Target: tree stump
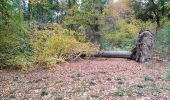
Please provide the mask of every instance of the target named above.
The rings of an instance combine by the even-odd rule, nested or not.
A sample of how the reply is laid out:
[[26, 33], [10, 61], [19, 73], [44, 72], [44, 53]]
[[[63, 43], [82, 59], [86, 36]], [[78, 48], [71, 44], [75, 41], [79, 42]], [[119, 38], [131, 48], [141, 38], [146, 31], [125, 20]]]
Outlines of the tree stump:
[[138, 39], [136, 45], [136, 47], [132, 50], [131, 59], [136, 60], [138, 62], [143, 63], [148, 61], [151, 57], [153, 46], [154, 39], [153, 34], [151, 31], [147, 30], [141, 30], [139, 33]]

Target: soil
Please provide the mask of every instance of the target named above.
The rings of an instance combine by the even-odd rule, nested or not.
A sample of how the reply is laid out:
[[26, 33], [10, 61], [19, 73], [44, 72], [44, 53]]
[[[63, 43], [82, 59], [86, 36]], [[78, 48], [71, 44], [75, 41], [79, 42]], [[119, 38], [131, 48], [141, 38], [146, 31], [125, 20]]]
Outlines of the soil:
[[113, 58], [114, 59], [97, 58], [99, 59], [84, 60], [80, 60], [76, 62], [72, 62], [60, 64], [60, 66], [56, 65], [56, 68], [50, 69], [52, 70], [42, 68], [29, 72], [25, 73], [13, 70], [0, 70], [0, 100], [170, 100], [170, 81], [166, 80], [166, 71], [169, 67], [170, 70], [170, 62], [154, 61], [148, 63], [142, 64], [137, 63], [137, 62], [125, 59]]

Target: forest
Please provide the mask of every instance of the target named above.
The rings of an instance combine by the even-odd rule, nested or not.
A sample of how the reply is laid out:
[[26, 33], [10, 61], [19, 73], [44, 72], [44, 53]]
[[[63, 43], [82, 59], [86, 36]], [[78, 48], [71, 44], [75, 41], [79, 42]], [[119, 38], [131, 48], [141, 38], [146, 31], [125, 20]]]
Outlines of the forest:
[[[170, 78], [170, 0], [0, 0], [0, 100], [6, 100], [7, 98], [10, 100], [55, 100], [170, 100], [170, 86], [169, 82]], [[133, 52], [134, 48], [138, 45], [139, 38], [141, 30], [146, 30], [153, 33], [153, 48], [150, 54], [152, 57], [149, 62], [143, 64], [124, 58], [109, 58], [91, 57], [92, 53], [99, 52], [112, 51], [116, 52], [126, 51]], [[40, 87], [31, 92], [27, 88], [33, 88], [40, 85]], [[144, 77], [144, 79], [138, 79], [138, 77]], [[9, 83], [11, 78], [12, 76], [12, 83]], [[54, 82], [56, 86], [51, 86]], [[31, 83], [33, 87], [28, 87]], [[81, 86], [78, 82], [82, 82]], [[23, 89], [19, 89], [20, 85]], [[97, 90], [99, 92], [92, 93]], [[115, 82], [115, 87], [112, 86]], [[116, 90], [109, 90], [114, 88]], [[18, 81], [22, 81], [19, 84]], [[69, 79], [74, 81], [69, 81]]]

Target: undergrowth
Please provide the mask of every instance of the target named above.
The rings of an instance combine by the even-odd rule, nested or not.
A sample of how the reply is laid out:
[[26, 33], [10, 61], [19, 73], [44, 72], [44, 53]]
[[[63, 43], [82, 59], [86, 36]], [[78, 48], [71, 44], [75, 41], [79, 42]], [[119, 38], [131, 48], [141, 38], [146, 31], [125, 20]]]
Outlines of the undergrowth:
[[[0, 30], [0, 32], [3, 32], [4, 34], [0, 34], [1, 38], [0, 43], [0, 63], [0, 69], [5, 68], [11, 68], [18, 69], [24, 71], [28, 71], [33, 69], [38, 66], [44, 66], [48, 68], [55, 67], [56, 67], [58, 63], [67, 61], [73, 59], [81, 52], [86, 52], [88, 55], [88, 52], [99, 49], [95, 48], [93, 44], [90, 43], [85, 41], [85, 35], [82, 33], [77, 32], [65, 29], [60, 25], [56, 23], [55, 23], [48, 25], [42, 29], [35, 28], [29, 31], [22, 31], [26, 33], [25, 34], [24, 36], [17, 35], [19, 36], [12, 35], [11, 31], [6, 31]], [[9, 33], [7, 34], [5, 35], [5, 33]]]

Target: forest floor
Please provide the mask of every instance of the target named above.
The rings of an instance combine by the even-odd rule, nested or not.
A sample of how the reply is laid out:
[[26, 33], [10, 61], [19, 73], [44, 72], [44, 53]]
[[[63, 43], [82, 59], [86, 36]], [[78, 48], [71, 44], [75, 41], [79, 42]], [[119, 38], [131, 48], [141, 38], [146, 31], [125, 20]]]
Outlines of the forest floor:
[[97, 59], [85, 60], [80, 60], [76, 62], [72, 62], [66, 63], [61, 65], [55, 69], [50, 70], [41, 68], [42, 69], [31, 71], [33, 72], [24, 73], [16, 71], [8, 70], [0, 70], [0, 100], [170, 100], [170, 81], [165, 80], [167, 68], [170, 68], [170, 62], [159, 62], [153, 61], [149, 63], [145, 64], [140, 64], [130, 60], [124, 59], [114, 58], [108, 59], [102, 58]]

